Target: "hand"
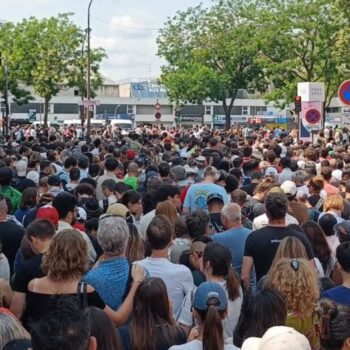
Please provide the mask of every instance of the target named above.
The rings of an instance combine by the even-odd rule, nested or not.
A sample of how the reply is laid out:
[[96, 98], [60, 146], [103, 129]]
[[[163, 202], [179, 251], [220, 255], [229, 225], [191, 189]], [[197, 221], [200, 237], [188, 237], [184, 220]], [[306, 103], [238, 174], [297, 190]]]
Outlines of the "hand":
[[193, 327], [189, 334], [187, 342], [190, 342], [196, 339], [199, 335], [199, 327], [197, 326], [198, 327]]
[[136, 265], [133, 265], [131, 274], [134, 282], [136, 282], [140, 283], [144, 281], [146, 274], [146, 272], [144, 268], [135, 264]]

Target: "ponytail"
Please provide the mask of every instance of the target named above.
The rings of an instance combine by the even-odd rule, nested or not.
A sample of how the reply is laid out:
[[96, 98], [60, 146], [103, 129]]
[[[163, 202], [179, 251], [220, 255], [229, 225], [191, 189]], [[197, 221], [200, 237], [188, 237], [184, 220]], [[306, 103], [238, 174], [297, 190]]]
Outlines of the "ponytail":
[[240, 284], [237, 277], [235, 272], [231, 266], [228, 269], [227, 278], [226, 276], [227, 284], [227, 290], [229, 299], [232, 301], [236, 300], [240, 295]]
[[223, 350], [224, 348], [223, 328], [222, 323], [222, 312], [219, 312], [213, 304], [210, 304], [206, 312], [205, 319], [203, 326], [203, 350]]

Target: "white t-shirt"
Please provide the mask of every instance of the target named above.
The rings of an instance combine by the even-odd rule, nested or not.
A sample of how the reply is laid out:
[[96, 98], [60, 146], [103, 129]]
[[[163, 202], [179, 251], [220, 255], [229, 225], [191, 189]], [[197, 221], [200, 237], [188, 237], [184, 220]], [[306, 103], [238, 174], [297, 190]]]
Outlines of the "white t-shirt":
[[[222, 321], [224, 333], [225, 343], [229, 339], [232, 343], [233, 335], [234, 331], [237, 325], [241, 310], [242, 305], [243, 297], [242, 289], [240, 287], [240, 296], [236, 299], [234, 301], [228, 300], [227, 318]], [[191, 309], [192, 307], [192, 296], [194, 295], [196, 288], [188, 294], [187, 294], [183, 304], [182, 308], [178, 322], [186, 326], [193, 326], [193, 318]], [[226, 286], [226, 281], [221, 282], [217, 282], [224, 288], [228, 299], [228, 294]]]
[[172, 263], [167, 259], [163, 258], [154, 258], [148, 257], [134, 263], [143, 267], [148, 271], [150, 277], [157, 277], [162, 279], [166, 285], [169, 296], [172, 300], [173, 304], [173, 311], [176, 321], [179, 317], [185, 296], [194, 289], [194, 285], [192, 273], [186, 266]]
[[[194, 340], [190, 342], [182, 345], [175, 345], [169, 348], [169, 350], [201, 350], [203, 349], [203, 345], [202, 341], [196, 340]], [[224, 346], [224, 350], [239, 350], [239, 348], [238, 348], [233, 345], [229, 344], [225, 344]]]
[[[254, 219], [253, 221], [252, 230], [257, 230], [264, 227], [268, 225], [269, 221], [267, 216], [266, 214], [262, 214]], [[286, 216], [286, 225], [295, 224], [299, 225], [299, 224], [296, 218], [291, 215], [287, 213]]]
[[152, 220], [155, 216], [155, 209], [142, 216], [141, 220], [140, 218], [139, 227], [139, 231], [144, 239], [146, 238], [146, 235], [147, 229]]

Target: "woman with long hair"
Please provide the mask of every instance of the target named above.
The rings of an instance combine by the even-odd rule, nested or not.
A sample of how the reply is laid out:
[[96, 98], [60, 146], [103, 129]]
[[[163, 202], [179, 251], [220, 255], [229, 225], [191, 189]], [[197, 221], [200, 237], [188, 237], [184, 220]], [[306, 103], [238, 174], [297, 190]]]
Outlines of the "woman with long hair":
[[128, 223], [129, 231], [129, 237], [125, 255], [131, 263], [145, 258], [145, 243], [135, 225], [131, 223]]
[[242, 309], [234, 335], [234, 345], [240, 348], [245, 340], [250, 337], [262, 337], [268, 329], [274, 326], [283, 326], [286, 324], [287, 314], [287, 306], [285, 298], [278, 291], [270, 289], [263, 289], [263, 290], [254, 294], [245, 294]]
[[223, 287], [219, 283], [208, 281], [201, 284], [196, 290], [194, 294], [192, 304], [193, 316], [198, 324], [198, 326], [191, 331], [188, 344], [173, 346], [168, 350], [190, 350], [194, 349], [203, 350], [236, 350], [237, 348], [233, 345], [225, 344], [224, 333], [222, 321], [226, 318], [227, 314], [228, 302], [227, 295]]
[[308, 238], [314, 251], [315, 257], [314, 259], [315, 261], [317, 271], [320, 278], [325, 277], [330, 277], [336, 263], [336, 261], [331, 251], [326, 238], [325, 234], [320, 226], [316, 223], [312, 221], [308, 221], [301, 226], [304, 232]]
[[36, 322], [49, 312], [52, 306], [51, 299], [70, 298], [79, 298], [83, 306], [95, 306], [103, 310], [115, 325], [122, 325], [127, 319], [132, 309], [132, 304], [135, 292], [139, 284], [144, 279], [144, 269], [135, 266], [132, 272], [133, 282], [128, 295], [123, 303], [117, 311], [112, 310], [102, 299], [93, 287], [86, 283], [81, 282], [83, 277], [87, 271], [89, 265], [87, 244], [80, 232], [73, 229], [67, 229], [56, 234], [52, 239], [48, 250], [43, 257], [42, 264], [42, 269], [46, 276], [29, 281], [26, 304], [26, 318], [24, 321]]
[[[207, 281], [215, 282], [219, 284], [223, 287], [228, 299], [227, 317], [223, 321], [224, 339], [233, 339], [233, 333], [237, 324], [240, 313], [243, 300], [243, 296], [242, 289], [233, 269], [231, 265], [232, 261], [232, 257], [228, 248], [216, 243], [208, 243], [204, 250], [202, 258], [201, 270], [205, 275]], [[185, 330], [189, 331], [194, 324], [191, 309], [191, 303], [190, 294], [186, 298], [178, 321], [182, 325]]]
[[19, 222], [22, 223], [25, 216], [29, 211], [37, 205], [39, 198], [37, 189], [33, 187], [28, 187], [30, 188], [27, 188], [23, 191], [20, 206], [15, 212], [14, 215]]
[[318, 281], [315, 269], [310, 264], [308, 260], [304, 259], [296, 259], [282, 258], [276, 262], [268, 274], [266, 283], [266, 287], [277, 290], [286, 298], [288, 307], [287, 326], [293, 327], [308, 338], [312, 347], [317, 349], [319, 343], [312, 320], [312, 316], [315, 310], [315, 306], [320, 294]]
[[135, 295], [133, 307], [133, 317], [131, 322], [127, 325], [120, 328], [119, 332], [122, 342], [124, 350], [168, 350], [170, 346], [177, 344], [182, 344], [186, 342], [186, 335], [176, 324], [172, 317], [172, 308], [164, 282], [159, 278], [149, 278], [141, 283]]
[[169, 218], [169, 219], [174, 226], [176, 223], [178, 218], [178, 214], [176, 206], [169, 201], [164, 201], [157, 204], [155, 214], [156, 216], [160, 215], [164, 215]]

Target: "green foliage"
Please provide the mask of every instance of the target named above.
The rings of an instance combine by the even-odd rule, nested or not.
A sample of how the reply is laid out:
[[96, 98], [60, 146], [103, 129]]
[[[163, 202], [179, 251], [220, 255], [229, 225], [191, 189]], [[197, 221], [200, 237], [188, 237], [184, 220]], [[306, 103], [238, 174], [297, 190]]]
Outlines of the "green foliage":
[[255, 88], [260, 89], [265, 87], [264, 76], [260, 64], [255, 60], [260, 49], [256, 38], [259, 34], [256, 27], [251, 25], [242, 19], [241, 14], [244, 1], [234, 0], [223, 0], [215, 2], [211, 8], [205, 8], [201, 5], [178, 13], [167, 22], [157, 38], [158, 48], [158, 54], [166, 60], [168, 64], [162, 67], [161, 81], [165, 84], [170, 98], [180, 104], [188, 101], [201, 103], [206, 99], [222, 102], [226, 117], [226, 126], [230, 127], [230, 114], [239, 89]]

